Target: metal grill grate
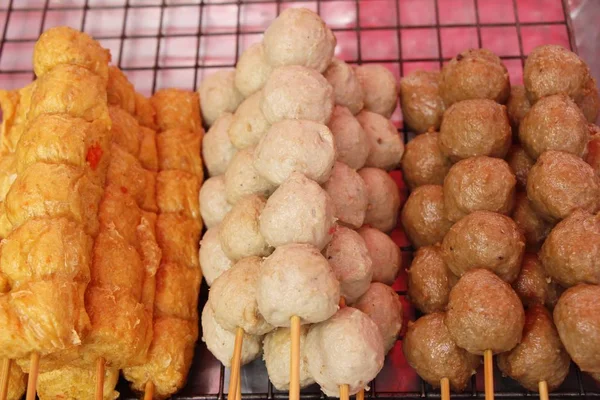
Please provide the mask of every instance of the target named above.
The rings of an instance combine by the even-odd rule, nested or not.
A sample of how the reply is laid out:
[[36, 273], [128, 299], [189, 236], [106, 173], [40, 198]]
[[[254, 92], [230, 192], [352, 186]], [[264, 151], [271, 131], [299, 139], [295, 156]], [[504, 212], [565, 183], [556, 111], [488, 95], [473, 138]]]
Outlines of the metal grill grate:
[[[243, 50], [256, 41], [272, 19], [286, 7], [303, 6], [318, 11], [338, 36], [339, 57], [351, 63], [383, 63], [399, 77], [415, 69], [438, 69], [459, 51], [471, 47], [487, 47], [500, 55], [509, 70], [513, 83], [521, 82], [523, 63], [528, 52], [538, 44], [555, 43], [575, 49], [566, 3], [560, 0], [198, 0], [0, 0], [0, 88], [17, 88], [26, 85], [33, 77], [30, 60], [36, 38], [44, 30], [56, 25], [67, 25], [90, 33], [112, 52], [114, 63], [124, 70], [137, 89], [147, 95], [162, 87], [179, 87], [194, 91], [205, 74], [216, 70], [233, 68]], [[397, 399], [438, 398], [440, 393], [423, 382], [407, 364], [398, 343], [386, 359], [385, 367], [366, 394], [367, 398]], [[228, 374], [200, 342], [197, 349], [188, 385], [176, 398], [214, 400], [224, 398]], [[287, 398], [287, 393], [276, 391], [268, 381], [263, 363], [258, 361], [242, 368], [243, 398], [250, 400]], [[550, 396], [556, 398], [579, 397], [600, 398], [600, 387], [574, 367], [563, 387]], [[504, 398], [538, 397], [508, 379], [502, 378], [496, 368], [496, 396]], [[480, 370], [464, 394], [451, 394], [453, 398], [483, 398], [483, 375]], [[401, 275], [394, 287], [402, 297], [405, 308], [405, 323], [415, 317], [415, 312], [406, 300], [406, 277]], [[404, 266], [410, 261], [411, 247], [400, 230], [391, 235], [402, 249]], [[321, 399], [325, 397], [315, 386], [302, 392], [302, 399]], [[401, 113], [397, 109], [392, 119], [402, 130]], [[122, 382], [119, 389], [125, 398], [134, 397]], [[203, 285], [200, 304], [205, 304], [207, 288]], [[397, 179], [401, 176], [397, 171], [392, 173]], [[406, 140], [412, 136], [404, 131]]]

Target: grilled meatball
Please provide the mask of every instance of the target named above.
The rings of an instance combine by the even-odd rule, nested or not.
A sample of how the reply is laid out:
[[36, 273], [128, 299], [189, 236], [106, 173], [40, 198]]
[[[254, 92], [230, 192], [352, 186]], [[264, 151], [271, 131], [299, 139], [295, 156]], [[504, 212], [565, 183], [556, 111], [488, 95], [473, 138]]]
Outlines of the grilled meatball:
[[438, 245], [421, 247], [415, 254], [410, 267], [407, 271], [408, 275], [408, 296], [412, 303], [423, 313], [431, 313], [445, 310], [448, 302], [450, 291], [458, 279], [447, 267], [443, 260], [440, 247]]
[[513, 130], [513, 135], [516, 136], [521, 122], [532, 106], [527, 96], [525, 88], [523, 85], [515, 85], [511, 87], [511, 91], [506, 105], [511, 126]]
[[439, 137], [439, 133], [435, 132], [428, 132], [418, 135], [407, 143], [403, 157], [401, 162], [404, 179], [410, 189], [414, 189], [419, 186], [428, 184], [435, 185], [442, 185], [445, 177], [452, 165], [449, 158], [443, 154], [438, 143]]
[[256, 43], [246, 49], [239, 58], [236, 66], [235, 81], [235, 85], [237, 89], [244, 97], [248, 97], [257, 92], [264, 86], [273, 69], [271, 65], [267, 62], [263, 43]]
[[404, 152], [404, 143], [401, 135], [391, 121], [376, 113], [366, 110], [362, 110], [356, 117], [356, 118], [366, 133], [369, 141], [369, 153], [364, 166], [391, 170], [399, 166]]
[[266, 119], [260, 108], [260, 104], [262, 92], [260, 91], [246, 98], [240, 105], [233, 115], [228, 132], [229, 138], [234, 147], [238, 149], [242, 149], [258, 145], [259, 141], [266, 133], [270, 127], [269, 123]]
[[544, 306], [537, 304], [530, 307], [525, 313], [525, 325], [521, 342], [509, 352], [503, 353], [498, 356], [498, 366], [503, 373], [518, 381], [526, 389], [538, 392], [539, 381], [547, 381], [549, 391], [557, 389], [565, 379], [569, 371], [570, 359], [561, 342], [557, 331], [550, 314]]
[[417, 70], [402, 78], [400, 82], [400, 99], [402, 112], [404, 121], [413, 132], [420, 133], [427, 132], [429, 129], [438, 130], [440, 126], [445, 108], [444, 103], [440, 95], [439, 90], [440, 73], [436, 71], [427, 71]]
[[475, 269], [466, 273], [451, 290], [445, 322], [451, 336], [457, 345], [474, 354], [482, 355], [486, 350], [492, 350], [494, 354], [500, 353], [511, 350], [520, 342], [525, 321], [525, 315], [521, 301], [510, 285], [503, 281], [493, 273], [485, 269]]
[[236, 148], [231, 143], [228, 133], [233, 117], [232, 113], [225, 113], [217, 118], [209, 130], [204, 136], [202, 142], [202, 157], [209, 173], [209, 177], [224, 174], [228, 166], [236, 152]]
[[591, 166], [576, 156], [568, 153], [555, 151], [549, 151], [542, 154], [530, 171], [527, 184], [527, 195], [535, 211], [543, 218], [549, 221], [556, 221], [564, 218], [578, 208], [594, 213], [600, 208], [600, 183]]
[[394, 283], [401, 267], [402, 262], [400, 249], [388, 235], [374, 228], [368, 226], [364, 226], [357, 231], [364, 240], [367, 246], [372, 263], [373, 269], [372, 281], [377, 282], [381, 282], [391, 286]]
[[439, 387], [442, 378], [448, 378], [452, 389], [457, 392], [462, 392], [468, 385], [471, 377], [476, 371], [481, 362], [480, 357], [470, 353], [456, 345], [444, 323], [445, 315], [442, 311], [420, 317], [417, 321], [408, 324], [408, 329], [403, 340], [403, 352], [409, 365], [416, 370], [420, 377], [434, 387]]
[[510, 148], [512, 135], [507, 113], [506, 107], [490, 100], [482, 99], [480, 100], [467, 100], [459, 102], [448, 108], [444, 114], [443, 120], [440, 128], [439, 143], [442, 152], [454, 162], [467, 158], [481, 155], [493, 157], [504, 158]]
[[334, 137], [334, 142], [337, 155], [337, 161], [343, 162], [353, 169], [359, 169], [364, 166], [369, 154], [369, 138], [364, 130], [358, 121], [346, 107], [335, 106], [332, 116], [328, 125]]
[[199, 257], [200, 263], [202, 267], [202, 273], [209, 287], [222, 273], [230, 268], [234, 264], [224, 253], [220, 243], [219, 236], [220, 225], [217, 224], [206, 231], [200, 242]]
[[549, 277], [538, 257], [535, 253], [526, 253], [523, 258], [521, 269], [518, 277], [511, 285], [521, 300], [524, 306], [528, 307], [536, 304], [540, 304], [552, 309], [555, 305], [558, 299], [560, 289], [557, 283]]
[[364, 109], [381, 115], [387, 118], [390, 118], [397, 106], [398, 94], [398, 84], [396, 79], [392, 73], [384, 66], [377, 64], [366, 64], [355, 67], [355, 71], [364, 93]]
[[364, 106], [364, 93], [361, 85], [352, 66], [337, 58], [334, 58], [324, 74], [325, 77], [334, 89], [335, 104], [340, 106], [347, 107], [353, 115], [360, 112]]
[[600, 112], [600, 98], [597, 86], [597, 82], [593, 77], [589, 76], [584, 85], [581, 97], [576, 101], [577, 104], [582, 111], [586, 118], [589, 123], [596, 123], [598, 116]]
[[584, 284], [580, 284], [569, 289], [561, 296], [554, 310], [553, 317], [561, 340], [570, 356], [583, 372], [600, 372], [600, 300], [600, 286]]
[[588, 127], [592, 135], [587, 145], [587, 151], [584, 159], [593, 169], [596, 175], [596, 176], [600, 177], [600, 127], [590, 124]]
[[232, 207], [226, 200], [224, 175], [220, 175], [208, 179], [203, 184], [199, 193], [199, 203], [202, 219], [207, 228], [210, 228], [220, 223]]
[[444, 207], [444, 196], [442, 187], [438, 185], [425, 185], [417, 188], [410, 194], [402, 210], [401, 217], [401, 221], [405, 232], [414, 247], [418, 247], [432, 245], [441, 242], [444, 237], [452, 225], [451, 221], [447, 219]]
[[528, 156], [527, 152], [519, 145], [512, 145], [506, 157], [506, 161], [515, 175], [517, 182], [517, 184], [520, 189], [526, 189], [528, 175], [531, 168], [535, 163], [535, 160]]
[[226, 199], [230, 204], [234, 204], [245, 196], [253, 194], [261, 195], [267, 197], [275, 190], [276, 186], [259, 174], [254, 167], [254, 159], [255, 147], [249, 147], [236, 153], [230, 163], [224, 175], [225, 181], [225, 185]]
[[352, 228], [357, 229], [362, 226], [365, 219], [368, 203], [368, 196], [366, 184], [357, 172], [348, 166], [341, 162], [336, 162], [329, 178], [322, 186], [331, 198], [335, 208], [335, 216], [339, 222]]
[[244, 99], [243, 95], [239, 92], [235, 86], [235, 71], [218, 71], [206, 77], [201, 83], [198, 91], [200, 96], [202, 116], [206, 124], [210, 126], [222, 115], [226, 113], [233, 113]]
[[483, 156], [479, 156], [462, 160], [451, 167], [444, 181], [443, 190], [444, 208], [447, 218], [454, 222], [475, 211], [482, 210], [491, 211], [507, 215], [511, 213], [515, 200], [515, 194], [516, 178], [509, 166], [504, 160]]
[[386, 171], [376, 168], [364, 168], [358, 171], [358, 173], [365, 183], [367, 188], [368, 200], [368, 205], [364, 223], [385, 232], [391, 231], [397, 225], [397, 219], [400, 207], [400, 196], [398, 188], [395, 182]]

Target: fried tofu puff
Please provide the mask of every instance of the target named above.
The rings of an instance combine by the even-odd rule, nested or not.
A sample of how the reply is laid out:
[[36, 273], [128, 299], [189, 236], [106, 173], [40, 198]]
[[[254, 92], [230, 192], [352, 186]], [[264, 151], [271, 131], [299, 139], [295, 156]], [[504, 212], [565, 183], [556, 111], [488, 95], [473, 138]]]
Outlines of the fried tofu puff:
[[108, 77], [107, 94], [108, 104], [118, 106], [133, 116], [136, 110], [136, 93], [133, 85], [128, 80], [124, 73], [117, 67], [113, 66], [109, 66], [108, 73]]
[[19, 90], [8, 91], [0, 90], [0, 104], [3, 114], [1, 129], [0, 149], [3, 152], [14, 152], [21, 137], [25, 130], [27, 119], [27, 114], [29, 110], [31, 102], [31, 97], [36, 84], [35, 81]]
[[202, 136], [196, 132], [187, 131], [182, 129], [170, 129], [157, 135], [157, 141], [159, 168], [161, 171], [172, 170], [186, 171], [195, 176], [201, 181], [203, 180], [203, 173], [202, 162], [199, 156], [201, 149]]
[[183, 129], [192, 132], [202, 132], [202, 122], [200, 114], [200, 101], [197, 93], [176, 89], [161, 89], [155, 93], [150, 100], [152, 106], [156, 113], [155, 117], [158, 130], [162, 132], [171, 129]]
[[146, 97], [140, 93], [136, 92], [135, 95], [135, 110], [134, 115], [140, 125], [152, 129], [156, 131], [157, 127], [155, 119], [156, 117], [156, 113], [149, 98]]
[[[11, 363], [8, 380], [7, 400], [20, 400], [25, 393], [26, 389], [27, 376], [23, 372], [19, 366], [14, 363]], [[38, 391], [39, 389], [39, 378], [38, 380]]]
[[[37, 393], [40, 400], [69, 400], [92, 399], [96, 393], [96, 372], [95, 368], [81, 368], [74, 366], [67, 366], [47, 372], [43, 372], [38, 376], [37, 389]], [[107, 367], [105, 371], [104, 379], [103, 400], [113, 400], [119, 398], [119, 393], [115, 389], [119, 376], [119, 369]]]

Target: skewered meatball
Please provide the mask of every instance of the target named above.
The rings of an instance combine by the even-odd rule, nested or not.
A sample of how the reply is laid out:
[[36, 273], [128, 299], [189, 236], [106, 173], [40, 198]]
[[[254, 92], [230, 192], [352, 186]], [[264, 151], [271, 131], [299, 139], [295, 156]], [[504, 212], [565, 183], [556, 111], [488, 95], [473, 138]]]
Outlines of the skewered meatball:
[[530, 170], [533, 166], [535, 164], [535, 160], [528, 156], [526, 151], [519, 145], [513, 145], [510, 149], [506, 157], [506, 161], [515, 175], [517, 182], [518, 187], [522, 189], [526, 189], [528, 175]]
[[202, 267], [202, 273], [209, 287], [222, 273], [230, 268], [233, 264], [231, 260], [224, 253], [220, 243], [219, 235], [220, 225], [215, 225], [206, 231], [200, 243], [199, 256], [200, 264]]
[[260, 108], [260, 104], [262, 93], [259, 91], [246, 98], [240, 105], [233, 115], [228, 132], [229, 138], [234, 147], [238, 149], [243, 149], [249, 147], [256, 146], [271, 126], [263, 114]]
[[364, 106], [365, 110], [379, 114], [387, 118], [390, 118], [397, 106], [398, 94], [398, 84], [395, 77], [388, 69], [381, 65], [377, 64], [365, 64], [356, 67], [355, 71], [364, 93]]
[[302, 173], [309, 178], [321, 183], [325, 182], [330, 176], [335, 160], [335, 147], [332, 134], [327, 126], [314, 122], [305, 120], [284, 120], [271, 126], [256, 148], [254, 160], [254, 167], [262, 176], [275, 184], [280, 185], [294, 172]]
[[444, 207], [444, 198], [442, 186], [436, 185], [426, 185], [419, 187], [410, 194], [402, 210], [401, 217], [402, 224], [407, 235], [413, 245], [418, 248], [424, 246], [440, 243], [452, 225], [452, 222], [446, 218]]
[[391, 231], [396, 226], [398, 214], [401, 205], [399, 191], [395, 182], [385, 170], [374, 168], [364, 168], [358, 171], [359, 174], [366, 184], [368, 197], [368, 206], [364, 223], [385, 232]]
[[442, 242], [442, 252], [443, 258], [449, 269], [457, 276], [462, 276], [472, 269], [479, 268], [484, 268], [495, 273], [506, 282], [512, 282], [517, 278], [520, 268], [525, 247], [525, 240], [517, 225], [508, 217], [497, 213], [486, 211], [476, 211], [463, 218], [452, 226]]
[[440, 95], [439, 89], [440, 73], [436, 71], [427, 71], [417, 70], [402, 78], [400, 82], [400, 98], [401, 106], [404, 122], [408, 125], [410, 129], [417, 133], [421, 133], [426, 132], [430, 129], [439, 130], [445, 108], [444, 103]]
[[335, 208], [335, 216], [339, 222], [352, 228], [357, 229], [363, 225], [368, 205], [368, 197], [366, 184], [356, 171], [341, 162], [336, 162], [329, 178], [322, 186], [331, 198]]
[[446, 110], [440, 129], [439, 140], [439, 145], [443, 153], [449, 157], [454, 162], [467, 158], [481, 155], [493, 157], [504, 158], [510, 148], [512, 135], [507, 113], [506, 107], [489, 100], [483, 99], [481, 100], [467, 100], [456, 103]]
[[381, 282], [388, 285], [392, 285], [395, 281], [402, 264], [400, 249], [388, 235], [374, 228], [365, 226], [357, 231], [365, 241], [372, 262], [373, 270], [373, 274], [372, 278], [373, 282]]
[[600, 286], [584, 284], [580, 284], [569, 289], [561, 296], [554, 310], [554, 321], [558, 330], [561, 340], [570, 356], [583, 372], [600, 372], [600, 300]]
[[337, 155], [337, 160], [346, 164], [353, 169], [359, 169], [364, 166], [369, 154], [369, 138], [358, 121], [347, 108], [339, 106], [335, 106], [332, 116], [328, 125], [334, 137], [334, 142]]
[[291, 177], [280, 186], [269, 199], [260, 217], [260, 231], [269, 245], [276, 247], [291, 243], [306, 243], [311, 244], [322, 250], [331, 239], [335, 219], [334, 215], [335, 211], [334, 205], [330, 197], [318, 184], [302, 175], [294, 173]]
[[600, 132], [600, 128], [595, 125], [589, 125], [590, 131], [593, 135], [587, 145], [587, 153], [584, 159], [593, 169], [596, 175], [596, 176], [600, 177], [600, 134], [597, 132]]
[[551, 392], [560, 386], [569, 372], [570, 359], [561, 342], [551, 316], [544, 306], [537, 304], [530, 307], [526, 313], [525, 325], [521, 342], [513, 350], [498, 355], [498, 366], [503, 373], [518, 381], [525, 389], [538, 392], [538, 385], [540, 381], [546, 381]]
[[208, 305], [213, 309], [215, 321], [223, 328], [234, 333], [238, 327], [243, 329], [245, 333], [252, 335], [264, 335], [275, 328], [267, 323], [258, 311], [258, 307], [256, 299], [256, 283], [258, 279], [262, 261], [260, 257], [253, 256], [242, 259], [225, 272], [214, 281], [209, 292]]
[[451, 167], [444, 181], [443, 190], [444, 208], [447, 218], [454, 222], [475, 211], [482, 210], [491, 211], [507, 215], [512, 211], [515, 201], [515, 194], [516, 178], [509, 166], [504, 160], [483, 156], [479, 156], [462, 160]]
[[362, 87], [352, 67], [338, 58], [334, 58], [324, 74], [325, 77], [334, 89], [335, 104], [348, 108], [352, 114], [356, 114], [361, 111], [364, 106], [363, 99], [364, 95]]
[[340, 286], [328, 262], [320, 253], [318, 249], [311, 245], [294, 243], [277, 247], [273, 254], [264, 260], [257, 283], [257, 299], [259, 310], [267, 322], [274, 326], [283, 327], [289, 327], [291, 316], [298, 316], [303, 324], [323, 321], [331, 317], [337, 310], [340, 297]]
[[450, 169], [451, 165], [450, 159], [443, 154], [438, 143], [439, 133], [435, 132], [428, 132], [417, 136], [407, 143], [402, 160], [402, 165], [403, 177], [410, 189], [414, 189], [419, 186], [428, 184], [435, 185], [442, 185], [445, 177]]
[[236, 148], [233, 146], [228, 134], [233, 118], [232, 113], [225, 113], [216, 120], [204, 136], [202, 142], [202, 157], [208, 170], [210, 176], [215, 176], [224, 174], [228, 166], [236, 152]]
[[[208, 349], [225, 367], [231, 367], [231, 360], [233, 355], [235, 339], [236, 334], [224, 329], [216, 322], [212, 308], [209, 304], [206, 304], [202, 312], [201, 322], [203, 335], [202, 341], [205, 342]], [[244, 334], [241, 355], [241, 365], [244, 365], [256, 359], [260, 356], [262, 349], [262, 337], [248, 334]]]
[[271, 65], [267, 62], [263, 43], [255, 43], [245, 50], [240, 57], [236, 65], [235, 81], [235, 85], [237, 89], [244, 97], [248, 97], [262, 89], [271, 73], [273, 69]]
[[200, 85], [199, 92], [201, 104], [202, 117], [207, 125], [211, 126], [219, 117], [225, 113], [233, 113], [243, 100], [243, 95], [235, 88], [235, 71], [217, 71], [204, 79]]
[[548, 274], [560, 284], [566, 288], [580, 283], [600, 284], [600, 215], [594, 215], [578, 209], [554, 227], [543, 245], [539, 256]]
[[588, 69], [584, 62], [574, 53], [558, 45], [544, 45], [536, 48], [529, 54], [524, 65], [523, 78], [528, 97], [531, 103], [535, 103], [541, 98], [557, 94], [565, 94], [574, 99], [580, 98], [589, 73]]
[[409, 323], [408, 328], [403, 340], [403, 352], [408, 363], [414, 368], [421, 378], [434, 387], [439, 387], [442, 378], [448, 378], [451, 388], [457, 392], [461, 392], [465, 389], [481, 362], [480, 357], [470, 353], [457, 346], [451, 337], [444, 322], [445, 314], [438, 312], [421, 317], [413, 323]]
[[269, 64], [277, 67], [287, 65], [299, 65], [314, 69], [321, 73], [326, 70], [332, 60], [336, 43], [336, 38], [317, 13], [304, 8], [290, 8], [285, 10], [276, 18], [265, 32], [263, 41], [266, 58]]
[[591, 166], [576, 156], [568, 153], [555, 151], [549, 151], [542, 154], [530, 171], [527, 184], [527, 195], [534, 209], [540, 216], [549, 221], [555, 221], [566, 217], [575, 210], [581, 208], [594, 214], [600, 207], [600, 183]]
[[335, 231], [331, 241], [323, 250], [323, 254], [328, 261], [337, 278], [340, 283], [341, 294], [350, 305], [367, 291], [371, 282], [373, 274], [373, 268], [368, 249], [364, 239], [356, 232], [350, 229], [344, 227], [338, 226]]
[[362, 110], [356, 117], [358, 121], [366, 133], [369, 141], [369, 153], [364, 166], [391, 170], [399, 166], [404, 152], [403, 138], [391, 121], [376, 113], [365, 110]]
[[[282, 391], [289, 391], [290, 375], [290, 364], [291, 338], [290, 329], [281, 327], [271, 332], [266, 335], [263, 342], [263, 357], [266, 366], [269, 379], [275, 388]], [[308, 361], [306, 357], [300, 357], [300, 370], [299, 381], [301, 389], [315, 383], [308, 370]], [[306, 339], [309, 329], [309, 325], [303, 325], [300, 329], [300, 354], [305, 354]]]
[[366, 314], [352, 307], [346, 307], [337, 312], [333, 317], [312, 327], [307, 337], [306, 344], [306, 356], [308, 360], [308, 370], [327, 396], [339, 397], [339, 385], [345, 384], [349, 385], [349, 395], [354, 394], [365, 387], [379, 372], [383, 366], [384, 358], [383, 341], [376, 324]]
[[259, 229], [259, 219], [267, 201], [262, 196], [256, 195], [245, 196], [233, 206], [231, 210], [224, 218], [220, 225], [219, 240], [220, 238], [222, 248], [227, 257], [233, 261], [237, 261], [250, 256], [268, 256], [272, 251]]
[[333, 89], [326, 79], [315, 70], [303, 66], [294, 65], [277, 68], [272, 72], [262, 91], [261, 109], [266, 119], [272, 124], [285, 119], [300, 119], [313, 121], [324, 124], [329, 122], [335, 104]]
[[590, 123], [594, 123], [597, 121], [600, 110], [600, 97], [597, 86], [597, 82], [593, 77], [589, 76], [584, 85], [581, 97], [576, 101], [577, 104], [582, 111], [586, 119]]
[[538, 250], [552, 229], [552, 224], [540, 217], [534, 210], [531, 205], [531, 203], [527, 197], [526, 193], [521, 192], [517, 194], [515, 205], [512, 216], [513, 219], [524, 235], [526, 242], [527, 248], [533, 250]]
[[512, 283], [512, 287], [520, 298], [524, 306], [528, 307], [535, 304], [542, 304], [552, 309], [558, 300], [559, 294], [559, 288], [556, 282], [549, 277], [536, 254], [532, 253], [526, 253], [523, 258], [521, 270], [516, 280]]
[[445, 322], [451, 337], [458, 345], [471, 353], [481, 355], [487, 350], [492, 350], [494, 354], [500, 353], [511, 350], [520, 342], [525, 321], [525, 315], [521, 301], [509, 285], [493, 273], [485, 269], [475, 269], [466, 273], [451, 290]]
[[391, 287], [382, 283], [375, 282], [370, 285], [368, 289], [352, 306], [369, 316], [378, 327], [383, 339], [384, 349], [384, 353], [388, 353], [393, 348], [402, 327], [403, 311], [402, 304], [398, 295]]
[[439, 93], [447, 106], [466, 100], [481, 99], [488, 99], [502, 104], [506, 103], [510, 93], [510, 85], [509, 76], [506, 68], [499, 57], [487, 49], [469, 49], [459, 54], [442, 68]]
[[275, 190], [276, 186], [260, 175], [254, 167], [254, 159], [255, 147], [249, 147], [236, 153], [230, 163], [224, 175], [225, 181], [226, 196], [227, 200], [230, 204], [234, 204], [243, 197], [248, 195], [255, 194], [261, 195], [267, 197]]
[[438, 245], [421, 247], [415, 254], [414, 258], [408, 271], [408, 296], [411, 301], [418, 309], [424, 313], [431, 313], [445, 310], [451, 289], [459, 279], [448, 268], [443, 260], [440, 247]]
[[220, 223], [228, 212], [231, 210], [231, 206], [226, 200], [224, 175], [220, 175], [208, 179], [203, 184], [200, 190], [199, 195], [200, 212], [202, 217], [202, 219], [207, 228], [210, 228]]
[[511, 87], [511, 91], [506, 105], [510, 122], [514, 135], [518, 134], [519, 125], [532, 106], [527, 97], [525, 87], [522, 85], [515, 85]]
[[549, 150], [562, 151], [582, 156], [589, 138], [589, 133], [585, 116], [573, 101], [567, 95], [554, 95], [540, 99], [531, 109], [523, 119], [519, 128], [519, 137], [523, 147], [531, 158], [536, 159], [544, 152]]

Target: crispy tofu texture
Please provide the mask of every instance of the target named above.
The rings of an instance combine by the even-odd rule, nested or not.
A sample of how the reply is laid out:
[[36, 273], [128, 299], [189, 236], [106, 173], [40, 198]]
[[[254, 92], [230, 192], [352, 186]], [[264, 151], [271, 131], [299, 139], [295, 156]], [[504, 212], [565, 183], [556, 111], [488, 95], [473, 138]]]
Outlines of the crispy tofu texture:
[[[42, 373], [38, 376], [37, 389], [37, 393], [40, 400], [91, 400], [95, 399], [96, 385], [96, 372], [95, 368], [81, 368], [73, 366], [65, 366], [65, 367]], [[105, 369], [103, 397], [106, 400], [113, 400], [119, 398], [119, 393], [115, 389], [119, 376], [119, 370], [116, 368], [109, 367]]]
[[116, 66], [108, 66], [108, 83], [107, 88], [108, 104], [118, 106], [130, 114], [134, 115], [136, 107], [135, 90], [133, 85], [128, 80], [124, 73]]
[[198, 320], [197, 310], [198, 294], [201, 278], [200, 270], [197, 268], [192, 268], [175, 263], [163, 263], [157, 273], [156, 280], [155, 317], [162, 317], [171, 316], [190, 321]]
[[171, 129], [161, 133], [157, 137], [157, 142], [159, 162], [159, 167], [161, 171], [168, 170], [179, 170], [186, 171], [197, 176], [201, 182], [203, 179], [203, 170], [201, 156], [201, 143], [202, 135], [180, 129]]
[[157, 221], [157, 241], [162, 251], [162, 262], [165, 263], [171, 262], [180, 264], [187, 267], [199, 269], [198, 253], [199, 249], [199, 242], [201, 230], [201, 225], [197, 220], [191, 219], [183, 215], [174, 213], [165, 213], [159, 215]]
[[113, 143], [117, 144], [124, 150], [133, 156], [138, 157], [140, 150], [140, 128], [136, 119], [118, 106], [109, 106], [109, 112], [112, 123], [112, 137]]
[[136, 92], [135, 95], [135, 111], [134, 115], [138, 121], [140, 125], [151, 129], [156, 131], [157, 127], [155, 120], [156, 113], [149, 98], [146, 97], [140, 93]]
[[3, 114], [3, 119], [1, 127], [0, 152], [5, 153], [11, 153], [15, 151], [21, 136], [26, 129], [27, 116], [31, 103], [31, 97], [36, 83], [35, 81], [19, 90], [8, 91], [0, 90], [0, 104]]
[[150, 100], [156, 113], [156, 121], [158, 126], [158, 130], [162, 132], [167, 130], [176, 128], [192, 132], [202, 132], [202, 122], [201, 118], [199, 97], [197, 93], [178, 89], [163, 89], [156, 92]]
[[156, 188], [156, 198], [159, 210], [163, 213], [177, 213], [200, 222], [200, 216], [198, 198], [198, 194], [200, 189], [200, 185], [196, 176], [184, 171], [176, 170], [169, 170], [167, 171], [162, 171], [158, 173]]
[[0, 155], [0, 201], [4, 201], [9, 190], [17, 176], [17, 159], [14, 153], [7, 153]]
[[153, 129], [142, 126], [140, 126], [140, 145], [139, 158], [140, 162], [145, 169], [152, 171], [158, 171], [158, 158], [156, 138], [156, 133]]

